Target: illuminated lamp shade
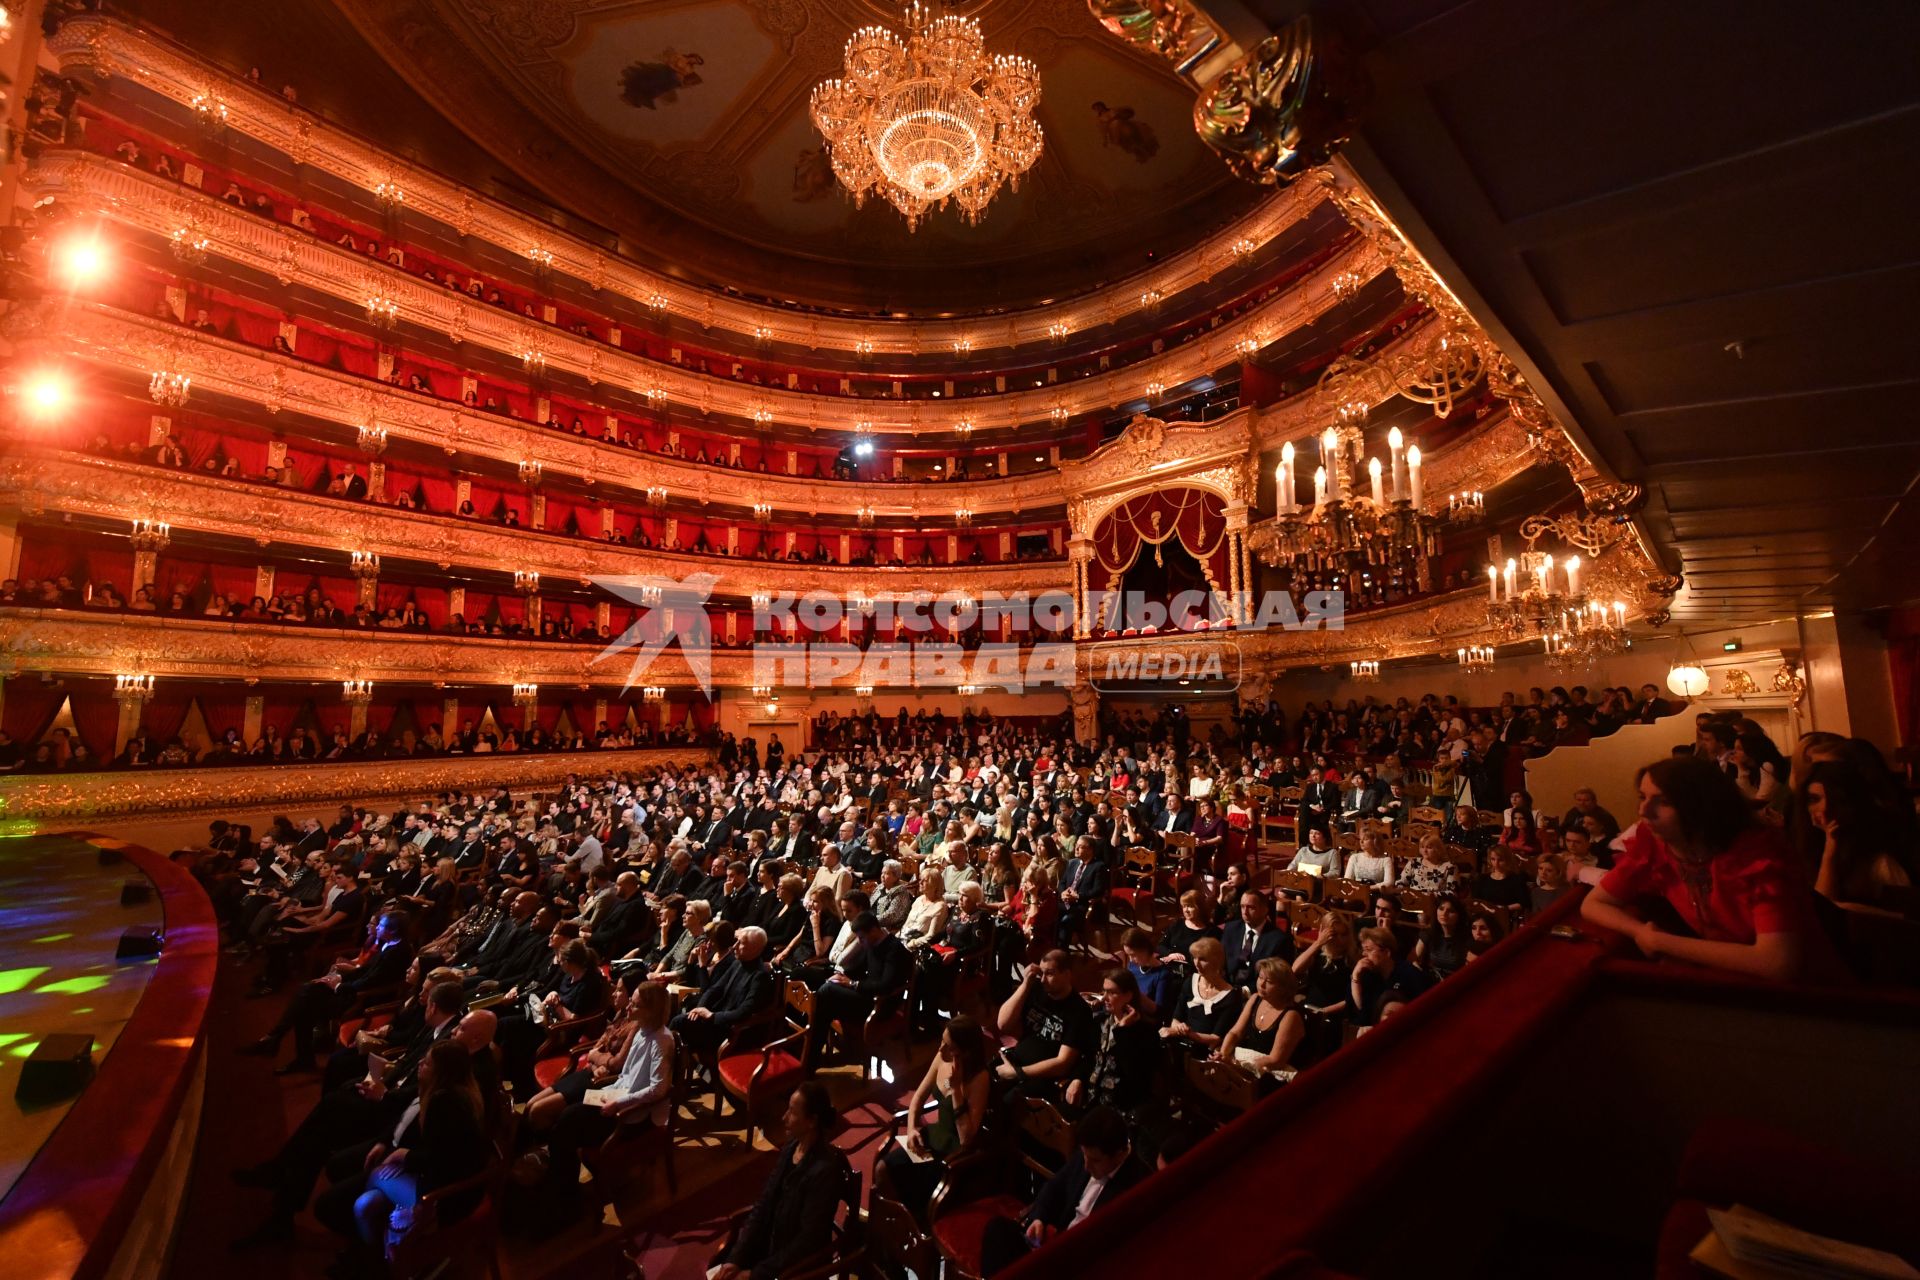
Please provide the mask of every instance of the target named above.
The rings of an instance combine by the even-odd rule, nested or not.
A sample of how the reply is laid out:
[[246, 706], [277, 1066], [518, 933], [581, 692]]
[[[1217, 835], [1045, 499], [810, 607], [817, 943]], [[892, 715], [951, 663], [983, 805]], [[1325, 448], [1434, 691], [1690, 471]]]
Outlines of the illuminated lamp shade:
[[1672, 666], [1667, 678], [1667, 688], [1677, 696], [1691, 699], [1704, 694], [1710, 686], [1710, 680], [1704, 668], [1694, 661]]

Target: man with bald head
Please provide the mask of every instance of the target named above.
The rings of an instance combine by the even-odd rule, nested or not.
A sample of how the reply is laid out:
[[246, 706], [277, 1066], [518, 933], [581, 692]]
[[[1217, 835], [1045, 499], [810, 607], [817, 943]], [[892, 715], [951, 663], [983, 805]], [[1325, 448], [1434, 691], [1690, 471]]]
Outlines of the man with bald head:
[[643, 941], [651, 938], [655, 930], [653, 916], [641, 891], [642, 887], [636, 874], [624, 871], [615, 879], [613, 893], [595, 916], [591, 928], [590, 941], [601, 957], [610, 960], [622, 957]]
[[456, 965], [463, 979], [470, 987], [482, 979], [498, 977], [500, 969], [517, 950], [528, 935], [528, 923], [541, 905], [540, 895], [531, 891], [508, 892], [502, 894], [505, 909], [492, 927], [486, 931], [471, 951], [458, 957]]

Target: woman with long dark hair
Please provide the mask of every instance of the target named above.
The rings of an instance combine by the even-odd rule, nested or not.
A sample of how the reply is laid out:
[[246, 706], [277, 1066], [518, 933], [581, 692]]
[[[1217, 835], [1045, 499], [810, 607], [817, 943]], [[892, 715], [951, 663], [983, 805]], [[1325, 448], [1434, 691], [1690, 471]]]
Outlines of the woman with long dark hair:
[[1910, 836], [1911, 823], [1903, 812], [1886, 804], [1863, 773], [1838, 760], [1812, 764], [1798, 802], [1818, 840], [1818, 868], [1814, 891], [1832, 903], [1910, 911], [1920, 874]]
[[[907, 1106], [902, 1137], [883, 1153], [875, 1172], [884, 1173], [901, 1203], [919, 1216], [944, 1175], [947, 1161], [975, 1141], [988, 1111], [991, 1074], [988, 1070], [987, 1041], [977, 1021], [964, 1014], [952, 1018], [943, 1030], [935, 1057]], [[934, 1115], [925, 1114], [930, 1104]]]
[[1640, 827], [1612, 869], [1582, 902], [1583, 919], [1630, 936], [1643, 953], [1783, 982], [1838, 974], [1838, 964], [1816, 922], [1811, 892], [1792, 869], [1783, 837], [1757, 822], [1741, 789], [1713, 761], [1698, 757], [1669, 757], [1646, 767], [1638, 778]]

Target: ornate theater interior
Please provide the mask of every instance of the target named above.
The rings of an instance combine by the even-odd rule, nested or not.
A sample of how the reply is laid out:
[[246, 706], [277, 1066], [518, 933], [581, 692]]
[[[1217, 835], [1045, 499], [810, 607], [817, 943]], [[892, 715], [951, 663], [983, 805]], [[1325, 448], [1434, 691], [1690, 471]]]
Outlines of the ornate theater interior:
[[1920, 373], [1906, 305], [1919, 283], [1920, 9], [1898, 0], [1562, 0], [124, 0], [0, 0], [0, 1090], [0, 1274], [41, 1277], [876, 1277], [1917, 1276], [1920, 877]]

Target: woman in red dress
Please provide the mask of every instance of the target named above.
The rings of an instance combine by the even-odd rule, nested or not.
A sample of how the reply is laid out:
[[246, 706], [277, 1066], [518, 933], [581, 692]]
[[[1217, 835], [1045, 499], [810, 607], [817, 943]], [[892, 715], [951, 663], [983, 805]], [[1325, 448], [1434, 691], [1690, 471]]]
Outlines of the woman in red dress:
[[1615, 866], [1582, 903], [1582, 918], [1630, 936], [1647, 957], [1667, 956], [1702, 966], [1779, 981], [1818, 980], [1840, 976], [1838, 961], [1817, 924], [1811, 892], [1791, 866], [1789, 850], [1779, 833], [1756, 822], [1740, 788], [1711, 761], [1696, 756], [1659, 760], [1640, 773], [1639, 825]]

